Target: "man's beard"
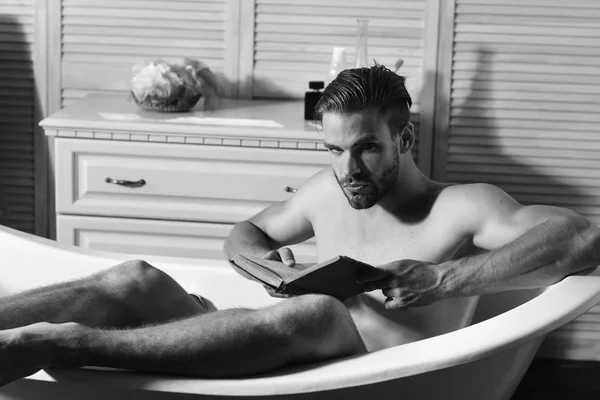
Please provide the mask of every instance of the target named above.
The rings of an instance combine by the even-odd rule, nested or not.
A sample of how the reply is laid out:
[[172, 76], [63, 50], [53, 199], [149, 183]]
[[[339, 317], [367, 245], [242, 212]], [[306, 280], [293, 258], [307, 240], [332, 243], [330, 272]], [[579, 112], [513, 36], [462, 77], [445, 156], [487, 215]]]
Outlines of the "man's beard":
[[[341, 182], [336, 174], [336, 179], [342, 191], [348, 200], [351, 207], [358, 210], [368, 209], [377, 204], [392, 187], [398, 176], [400, 166], [399, 153], [396, 147], [394, 154], [393, 164], [387, 168], [376, 182], [371, 182], [367, 179], [362, 179], [360, 175], [347, 179]], [[368, 184], [366, 193], [361, 192], [356, 194], [346, 192], [344, 186], [348, 184], [353, 184], [357, 185], [363, 183]]]

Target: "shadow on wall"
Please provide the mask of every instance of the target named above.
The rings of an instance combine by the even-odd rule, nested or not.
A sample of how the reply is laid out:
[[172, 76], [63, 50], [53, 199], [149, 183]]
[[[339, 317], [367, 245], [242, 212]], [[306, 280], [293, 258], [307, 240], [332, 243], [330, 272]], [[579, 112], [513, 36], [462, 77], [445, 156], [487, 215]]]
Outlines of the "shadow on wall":
[[0, 224], [31, 233], [35, 233], [35, 194], [34, 190], [35, 178], [35, 136], [34, 124], [36, 116], [35, 109], [37, 98], [35, 94], [32, 54], [27, 34], [19, 20], [9, 15], [0, 15], [0, 102], [1, 106], [0, 115]]
[[[452, 174], [446, 172], [447, 181], [462, 183], [484, 182], [493, 184], [501, 188], [510, 194], [523, 204], [536, 204], [561, 205], [556, 203], [550, 204], [543, 202], [543, 194], [557, 196], [583, 199], [592, 197], [577, 186], [569, 184], [543, 172], [520, 157], [513, 151], [500, 143], [498, 129], [503, 123], [491, 117], [481, 105], [482, 99], [480, 93], [490, 93], [493, 89], [488, 78], [489, 74], [484, 69], [484, 65], [493, 62], [493, 53], [485, 49], [481, 49], [478, 53], [476, 72], [465, 101], [458, 107], [454, 107], [460, 111], [456, 116], [450, 116], [451, 124], [448, 131], [457, 135], [462, 129], [473, 129], [472, 122], [476, 120], [474, 128], [480, 131], [476, 136], [470, 136], [471, 143], [461, 145], [452, 152], [447, 153], [446, 164], [462, 164], [460, 179], [452, 179]], [[518, 147], [527, 151], [529, 157], [535, 157], [536, 149], [541, 148], [529, 142]], [[529, 196], [535, 196], [536, 201], [528, 201]], [[515, 130], [514, 138], [518, 140], [518, 130]], [[450, 138], [448, 144], [453, 144]]]
[[[288, 88], [279, 84], [274, 80], [267, 77], [255, 75], [240, 81], [240, 87], [252, 87], [252, 97], [259, 99], [271, 99], [276, 98], [283, 101], [292, 101], [298, 99], [298, 95]], [[308, 92], [308, 82], [306, 82], [306, 89]], [[268, 93], [268, 95], [259, 95], [262, 93]], [[289, 72], [293, 74], [293, 71]]]

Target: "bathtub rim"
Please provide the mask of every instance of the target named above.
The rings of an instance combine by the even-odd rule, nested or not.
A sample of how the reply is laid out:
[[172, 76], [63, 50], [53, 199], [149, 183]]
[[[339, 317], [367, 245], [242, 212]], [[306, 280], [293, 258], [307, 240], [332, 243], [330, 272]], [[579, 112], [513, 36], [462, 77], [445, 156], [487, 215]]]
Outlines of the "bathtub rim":
[[[26, 378], [41, 381], [96, 384], [133, 389], [208, 395], [251, 396], [280, 395], [324, 391], [373, 384], [451, 367], [476, 361], [492, 356], [506, 349], [521, 345], [546, 334], [581, 314], [600, 301], [600, 268], [596, 268], [593, 272], [573, 275], [546, 289], [536, 297], [500, 315], [453, 332], [400, 346], [390, 348], [367, 354], [289, 368], [260, 377], [240, 379], [216, 379], [184, 378], [165, 375], [107, 370], [50, 368]], [[6, 233], [40, 245], [114, 262], [132, 259], [132, 255], [106, 252], [75, 247], [0, 226], [0, 235]], [[183, 258], [149, 256], [144, 258], [159, 265], [201, 266], [209, 269], [218, 268], [221, 273], [227, 261], [217, 260], [198, 260]], [[554, 310], [553, 319], [548, 318], [546, 310]], [[232, 276], [237, 275], [233, 270], [228, 269]], [[379, 365], [375, 371], [371, 365]]]

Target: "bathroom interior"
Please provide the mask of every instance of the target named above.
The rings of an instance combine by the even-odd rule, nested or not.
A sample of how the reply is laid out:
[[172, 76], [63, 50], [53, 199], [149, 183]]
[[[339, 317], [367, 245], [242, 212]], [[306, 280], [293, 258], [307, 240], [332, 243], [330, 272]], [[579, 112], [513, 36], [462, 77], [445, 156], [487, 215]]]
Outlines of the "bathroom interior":
[[[48, 259], [68, 257], [101, 265], [97, 258], [116, 261], [137, 258], [161, 260], [167, 269], [180, 262], [192, 268], [206, 264], [225, 269], [223, 243], [235, 223], [252, 216], [272, 203], [288, 200], [307, 179], [330, 163], [318, 122], [308, 115], [321, 91], [342, 69], [381, 64], [405, 77], [413, 102], [410, 116], [418, 135], [412, 154], [421, 172], [434, 180], [457, 183], [486, 182], [502, 188], [522, 204], [543, 204], [569, 208], [599, 225], [600, 212], [600, 2], [593, 0], [343, 0], [2, 0], [0, 10], [0, 225], [12, 229], [16, 247], [24, 243], [43, 248], [32, 236], [58, 243], [56, 249], [48, 249]], [[597, 398], [600, 393], [600, 305], [588, 304], [577, 317], [551, 329], [529, 350], [532, 359], [522, 364], [511, 399]], [[209, 68], [213, 84], [185, 110], [150, 110], [136, 98], [136, 78], [150, 67], [184, 62]], [[44, 378], [31, 379], [27, 385], [50, 394], [55, 383], [90, 381], [86, 389], [113, 396], [94, 371], [69, 375], [59, 371]], [[316, 262], [315, 242], [311, 239], [292, 247], [300, 262]], [[193, 398], [196, 389], [174, 391], [179, 381], [157, 385], [172, 398]], [[135, 382], [153, 387], [145, 377], [114, 377], [115, 385], [140, 390]], [[0, 388], [0, 398], [29, 398], [16, 389]], [[433, 370], [414, 378], [422, 388], [434, 383]], [[282, 393], [262, 391], [263, 383], [257, 383], [247, 392], [271, 396]], [[301, 371], [292, 378], [310, 385], [310, 372]], [[579, 287], [558, 285], [536, 297]], [[244, 383], [232, 382], [233, 392], [243, 397]], [[222, 399], [218, 382], [213, 391], [199, 392]], [[335, 366], [325, 365], [324, 371], [335, 376]], [[337, 398], [346, 398], [348, 391], [340, 391]]]

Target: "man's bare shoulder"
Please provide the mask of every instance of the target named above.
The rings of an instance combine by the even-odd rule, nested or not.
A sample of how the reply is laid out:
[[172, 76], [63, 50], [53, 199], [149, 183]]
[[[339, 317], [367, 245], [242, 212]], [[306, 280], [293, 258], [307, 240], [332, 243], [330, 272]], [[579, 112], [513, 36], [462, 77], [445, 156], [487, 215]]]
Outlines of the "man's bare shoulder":
[[339, 190], [335, 182], [335, 176], [331, 168], [325, 168], [309, 178], [298, 191], [294, 197], [294, 201], [305, 210], [314, 210], [317, 206], [321, 206], [330, 203], [332, 194], [335, 195], [335, 189]]
[[515, 200], [500, 188], [494, 185], [486, 183], [471, 183], [469, 184], [455, 184], [446, 186], [440, 193], [440, 199], [451, 204], [453, 206], [462, 206], [471, 207], [492, 202], [500, 204], [508, 200]]
[[297, 193], [302, 193], [307, 195], [314, 196], [318, 195], [325, 190], [331, 191], [332, 183], [332, 178], [335, 179], [332, 169], [329, 167], [320, 171], [309, 178], [303, 185]]
[[515, 200], [500, 188], [494, 185], [485, 183], [471, 183], [469, 184], [463, 184], [449, 185], [443, 188], [438, 197], [439, 206], [443, 214], [451, 216], [453, 224], [458, 224], [458, 227], [468, 231], [476, 231], [481, 225], [485, 223], [487, 218], [495, 214], [495, 211], [500, 208], [515, 207], [519, 205]]
[[270, 205], [248, 220], [258, 227], [276, 243], [280, 245], [299, 242], [308, 239], [314, 235], [312, 224], [315, 220], [317, 210], [329, 201], [326, 196], [325, 189], [331, 186], [330, 179], [332, 172], [326, 169], [317, 173], [305, 181], [292, 196], [286, 200]]

